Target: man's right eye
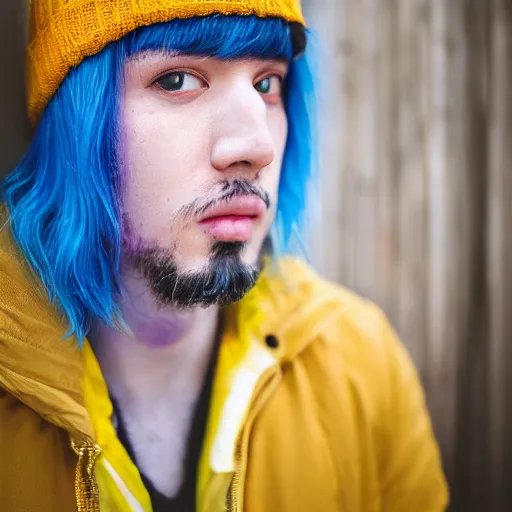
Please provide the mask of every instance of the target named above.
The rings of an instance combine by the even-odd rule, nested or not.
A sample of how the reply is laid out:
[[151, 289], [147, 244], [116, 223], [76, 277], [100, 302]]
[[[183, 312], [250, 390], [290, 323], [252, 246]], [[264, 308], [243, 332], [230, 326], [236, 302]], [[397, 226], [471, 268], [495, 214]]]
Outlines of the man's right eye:
[[176, 71], [163, 76], [155, 81], [163, 90], [170, 92], [180, 92], [191, 91], [204, 88], [205, 86], [204, 81], [192, 74], [182, 71]]

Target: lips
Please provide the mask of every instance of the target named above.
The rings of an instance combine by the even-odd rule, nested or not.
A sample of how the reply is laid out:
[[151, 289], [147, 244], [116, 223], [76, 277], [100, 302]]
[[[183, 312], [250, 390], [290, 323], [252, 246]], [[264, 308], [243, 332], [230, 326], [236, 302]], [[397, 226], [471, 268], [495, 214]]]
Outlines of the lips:
[[254, 225], [264, 214], [266, 210], [266, 205], [259, 197], [253, 195], [249, 196], [242, 196], [236, 197], [226, 202], [216, 205], [208, 210], [200, 220], [199, 223], [208, 234], [220, 241], [235, 241], [244, 242], [252, 239]]

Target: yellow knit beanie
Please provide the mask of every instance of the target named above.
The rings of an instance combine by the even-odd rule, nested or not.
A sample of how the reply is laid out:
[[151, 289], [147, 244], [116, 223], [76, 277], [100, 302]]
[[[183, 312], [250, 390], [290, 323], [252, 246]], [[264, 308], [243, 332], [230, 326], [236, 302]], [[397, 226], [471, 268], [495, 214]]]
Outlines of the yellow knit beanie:
[[79, 64], [85, 57], [93, 55], [102, 50], [109, 42], [117, 40], [138, 27], [179, 18], [217, 14], [232, 15], [256, 15], [260, 17], [279, 17], [291, 22], [304, 23], [299, 0], [31, 0], [28, 57], [27, 67], [28, 111], [31, 122], [35, 125], [49, 101], [63, 81], [70, 69]]

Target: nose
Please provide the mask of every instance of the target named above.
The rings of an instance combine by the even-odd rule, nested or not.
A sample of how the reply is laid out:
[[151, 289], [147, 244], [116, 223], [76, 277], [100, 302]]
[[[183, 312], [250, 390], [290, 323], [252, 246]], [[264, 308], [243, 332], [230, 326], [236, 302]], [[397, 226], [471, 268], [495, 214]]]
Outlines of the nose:
[[241, 171], [252, 174], [253, 179], [264, 168], [272, 163], [275, 151], [274, 142], [269, 127], [267, 117], [267, 106], [257, 91], [253, 87], [249, 88], [239, 88], [224, 98], [220, 107], [212, 119], [213, 125], [214, 141], [211, 152], [211, 164], [218, 171], [233, 171], [235, 177], [239, 177]]

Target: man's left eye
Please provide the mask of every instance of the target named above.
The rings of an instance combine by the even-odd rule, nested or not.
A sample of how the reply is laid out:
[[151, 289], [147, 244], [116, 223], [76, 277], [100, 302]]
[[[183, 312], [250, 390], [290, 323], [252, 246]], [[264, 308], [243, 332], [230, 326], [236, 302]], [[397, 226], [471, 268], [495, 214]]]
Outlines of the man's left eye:
[[190, 91], [204, 88], [204, 82], [196, 76], [182, 71], [169, 73], [155, 81], [163, 90], [170, 92], [177, 92]]
[[280, 95], [282, 87], [282, 78], [276, 75], [274, 75], [265, 78], [255, 84], [255, 89], [262, 94], [271, 95]]

